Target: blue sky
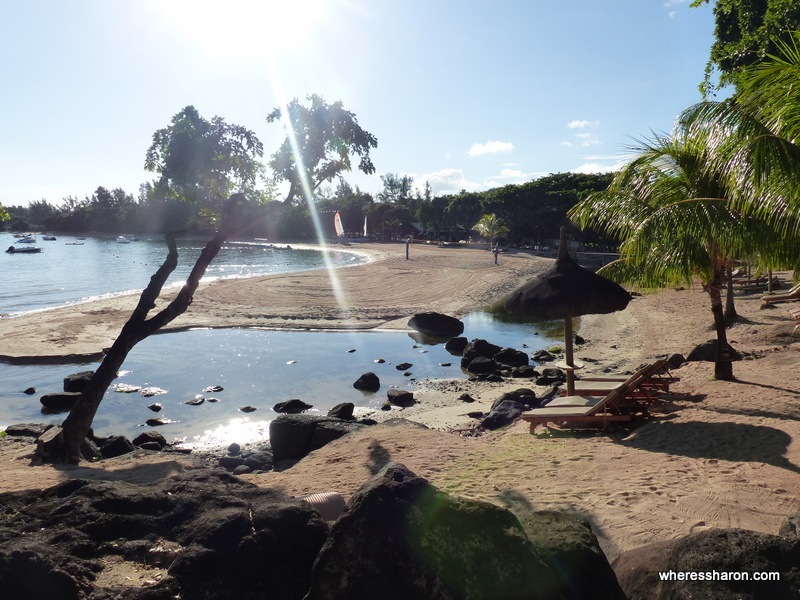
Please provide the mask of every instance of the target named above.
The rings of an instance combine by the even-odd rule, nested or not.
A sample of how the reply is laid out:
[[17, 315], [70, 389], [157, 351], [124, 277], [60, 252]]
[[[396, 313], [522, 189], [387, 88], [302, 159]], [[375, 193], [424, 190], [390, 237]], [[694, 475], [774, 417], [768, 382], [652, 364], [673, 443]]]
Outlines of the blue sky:
[[378, 173], [372, 177], [350, 174], [345, 178], [369, 192], [379, 192], [381, 173], [408, 174], [421, 189], [428, 180], [435, 193], [480, 190], [565, 171], [598, 172], [611, 170], [623, 160], [632, 141], [669, 130], [677, 113], [700, 99], [698, 91], [714, 34], [711, 7], [691, 8], [686, 0], [227, 0], [2, 0], [0, 7], [0, 73], [4, 83], [0, 101], [0, 203], [8, 206], [45, 198], [53, 204], [70, 195], [83, 198], [99, 186], [124, 189], [135, 196], [141, 183], [155, 178], [142, 167], [153, 133], [190, 103], [207, 119], [217, 115], [256, 132], [269, 154], [276, 150], [284, 134], [281, 125], [266, 123], [266, 114], [289, 99], [317, 93], [329, 101], [340, 100], [380, 142], [372, 157]]

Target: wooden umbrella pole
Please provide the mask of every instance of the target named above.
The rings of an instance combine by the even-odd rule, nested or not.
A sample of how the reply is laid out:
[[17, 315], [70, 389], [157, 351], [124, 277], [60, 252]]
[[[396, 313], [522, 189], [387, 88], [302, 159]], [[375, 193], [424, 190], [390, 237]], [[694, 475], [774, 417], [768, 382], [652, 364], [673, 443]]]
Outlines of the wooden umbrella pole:
[[567, 394], [570, 396], [574, 395], [575, 391], [574, 380], [574, 370], [573, 345], [572, 318], [567, 316], [564, 321], [565, 349], [565, 360], [567, 367], [566, 371], [567, 379]]

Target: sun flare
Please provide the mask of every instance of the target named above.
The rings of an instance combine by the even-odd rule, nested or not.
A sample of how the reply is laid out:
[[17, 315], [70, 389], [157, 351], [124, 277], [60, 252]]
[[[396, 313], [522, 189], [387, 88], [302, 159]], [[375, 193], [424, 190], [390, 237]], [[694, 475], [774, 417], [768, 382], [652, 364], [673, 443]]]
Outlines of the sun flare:
[[210, 0], [158, 0], [151, 5], [167, 22], [201, 45], [209, 54], [223, 56], [242, 56], [254, 58], [269, 58], [284, 51], [295, 51], [307, 41], [316, 26], [326, 16], [326, 0], [228, 0], [223, 3]]

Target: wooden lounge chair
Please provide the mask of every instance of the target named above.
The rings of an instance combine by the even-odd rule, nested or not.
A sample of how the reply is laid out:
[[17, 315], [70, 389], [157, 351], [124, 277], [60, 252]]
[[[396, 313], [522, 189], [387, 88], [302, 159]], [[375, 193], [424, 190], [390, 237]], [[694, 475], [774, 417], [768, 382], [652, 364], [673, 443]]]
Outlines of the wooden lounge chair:
[[793, 287], [785, 292], [768, 294], [762, 296], [762, 300], [767, 304], [771, 304], [796, 300], [800, 300], [800, 282]]
[[534, 433], [536, 427], [541, 424], [551, 423], [561, 425], [580, 424], [605, 428], [611, 423], [630, 421], [633, 417], [633, 413], [624, 411], [621, 406], [624, 400], [623, 394], [626, 390], [626, 386], [622, 384], [603, 397], [579, 396], [558, 397], [546, 406], [522, 414], [522, 419], [530, 424], [530, 432]]
[[[662, 391], [669, 391], [669, 385], [679, 379], [670, 375], [669, 370], [670, 364], [668, 359], [659, 359], [637, 371], [634, 375], [639, 373], [643, 375], [640, 388], [655, 389]], [[627, 381], [632, 375], [607, 374], [609, 375], [584, 375], [580, 380], [575, 382], [577, 392], [594, 394], [606, 394], [614, 384]]]

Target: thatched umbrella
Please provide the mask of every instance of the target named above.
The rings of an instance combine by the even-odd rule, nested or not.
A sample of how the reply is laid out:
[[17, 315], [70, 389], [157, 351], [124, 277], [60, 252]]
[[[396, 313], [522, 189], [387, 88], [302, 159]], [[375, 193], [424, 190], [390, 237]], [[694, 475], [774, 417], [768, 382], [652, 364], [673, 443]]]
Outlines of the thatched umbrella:
[[558, 256], [553, 267], [536, 276], [512, 293], [505, 301], [505, 307], [510, 312], [533, 317], [540, 320], [565, 319], [565, 360], [567, 367], [567, 390], [570, 395], [574, 394], [574, 372], [572, 318], [587, 314], [605, 314], [624, 309], [631, 299], [630, 294], [617, 284], [580, 266], [572, 260], [567, 249], [565, 227], [560, 230], [560, 244]]

